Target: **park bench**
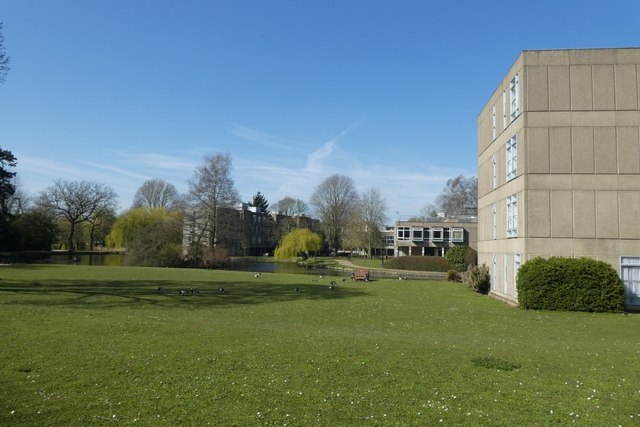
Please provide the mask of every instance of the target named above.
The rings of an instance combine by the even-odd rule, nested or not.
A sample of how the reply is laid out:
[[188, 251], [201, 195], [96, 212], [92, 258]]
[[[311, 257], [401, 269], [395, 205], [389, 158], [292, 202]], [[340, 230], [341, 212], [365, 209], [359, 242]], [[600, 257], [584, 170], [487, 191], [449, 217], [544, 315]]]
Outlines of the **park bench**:
[[370, 281], [369, 280], [369, 271], [365, 269], [355, 269], [352, 274], [352, 280], [355, 281], [362, 280], [366, 282]]

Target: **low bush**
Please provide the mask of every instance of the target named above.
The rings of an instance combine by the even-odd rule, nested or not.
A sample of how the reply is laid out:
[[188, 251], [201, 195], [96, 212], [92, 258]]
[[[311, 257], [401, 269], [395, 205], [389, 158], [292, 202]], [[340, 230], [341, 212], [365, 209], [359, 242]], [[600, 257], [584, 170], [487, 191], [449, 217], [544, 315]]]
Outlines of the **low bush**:
[[447, 273], [447, 277], [448, 281], [461, 282], [462, 280], [460, 275], [458, 271], [454, 269], [450, 269]]
[[624, 286], [614, 268], [608, 263], [588, 258], [572, 258], [554, 257], [547, 259], [538, 257], [525, 262], [519, 270], [517, 281], [518, 297], [519, 306], [526, 309], [541, 309], [574, 311], [617, 312], [624, 310]]
[[426, 271], [446, 272], [450, 269], [445, 258], [436, 256], [402, 256], [391, 258], [385, 261], [384, 268], [405, 270]]
[[488, 294], [489, 290], [490, 290], [491, 280], [489, 269], [485, 263], [480, 266], [474, 265], [469, 265], [466, 271], [463, 276], [463, 282], [470, 288], [476, 292], [483, 294]]

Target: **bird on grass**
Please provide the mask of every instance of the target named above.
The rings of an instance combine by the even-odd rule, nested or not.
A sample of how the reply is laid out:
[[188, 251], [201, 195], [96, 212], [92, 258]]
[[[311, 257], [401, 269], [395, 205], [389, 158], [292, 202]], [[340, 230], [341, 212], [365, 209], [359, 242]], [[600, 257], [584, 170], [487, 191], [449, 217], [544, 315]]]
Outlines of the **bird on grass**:
[[253, 276], [256, 278], [259, 278], [261, 275], [261, 273], [257, 273]]
[[223, 293], [225, 293], [225, 289], [222, 287], [218, 289], [218, 292], [222, 294]]

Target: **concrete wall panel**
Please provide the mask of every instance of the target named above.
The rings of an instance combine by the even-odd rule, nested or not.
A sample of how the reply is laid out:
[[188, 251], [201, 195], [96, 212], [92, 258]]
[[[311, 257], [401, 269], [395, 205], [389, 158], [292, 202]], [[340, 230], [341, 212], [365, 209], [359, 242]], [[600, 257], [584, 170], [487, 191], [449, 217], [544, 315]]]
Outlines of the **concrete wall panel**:
[[618, 171], [622, 174], [635, 174], [640, 173], [640, 142], [638, 128], [636, 127], [618, 127], [617, 132], [618, 158]]
[[551, 237], [550, 204], [550, 195], [549, 191], [543, 190], [530, 190], [528, 193], [528, 204], [529, 208], [527, 212], [526, 218], [528, 225], [528, 229], [526, 232], [526, 237]]
[[573, 204], [572, 195], [570, 190], [553, 190], [550, 192], [551, 206], [551, 236], [554, 238], [569, 238], [573, 237]]
[[595, 170], [596, 174], [613, 174], [617, 173], [617, 153], [615, 128], [611, 127], [599, 127], [594, 129], [594, 141], [595, 163]]
[[617, 239], [619, 236], [618, 230], [619, 226], [618, 205], [618, 191], [596, 191], [596, 238], [602, 238]]
[[594, 145], [593, 128], [589, 127], [580, 127], [572, 129], [572, 171], [576, 174], [593, 174], [595, 170], [594, 151]]
[[589, 65], [575, 65], [570, 67], [571, 110], [582, 111], [588, 111], [593, 109], [592, 76], [592, 67]]
[[625, 64], [623, 65], [615, 65], [614, 69], [615, 79], [615, 92], [616, 110], [638, 110], [638, 83], [636, 65], [634, 64]]
[[527, 133], [525, 149], [527, 149], [527, 168], [525, 173], [549, 173], [549, 134], [547, 128], [530, 128]]
[[615, 110], [614, 69], [613, 65], [594, 65], [592, 70], [593, 74], [593, 104], [594, 110]]
[[571, 135], [570, 128], [550, 128], [549, 133], [550, 161], [550, 173], [571, 173], [572, 169], [571, 162], [572, 155], [571, 148]]
[[573, 196], [574, 201], [573, 205], [574, 215], [574, 238], [596, 238], [595, 227], [595, 191], [590, 191], [580, 190], [578, 191], [574, 191]]
[[526, 68], [525, 80], [526, 86], [526, 107], [527, 111], [549, 111], [549, 90], [547, 78], [547, 66], [532, 66]]
[[622, 191], [619, 193], [620, 213], [620, 238], [625, 239], [640, 239], [640, 191]]
[[569, 70], [569, 66], [548, 66], [548, 73], [549, 97], [549, 107], [551, 111], [566, 111], [570, 110], [571, 106]]

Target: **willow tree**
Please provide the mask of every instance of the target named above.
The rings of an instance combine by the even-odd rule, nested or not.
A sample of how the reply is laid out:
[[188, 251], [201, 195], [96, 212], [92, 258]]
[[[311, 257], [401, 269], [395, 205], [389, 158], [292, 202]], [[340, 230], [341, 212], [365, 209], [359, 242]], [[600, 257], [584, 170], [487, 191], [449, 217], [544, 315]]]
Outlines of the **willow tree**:
[[275, 251], [274, 255], [276, 259], [285, 259], [298, 256], [299, 254], [303, 253], [307, 255], [311, 252], [316, 252], [322, 248], [322, 238], [317, 234], [306, 228], [296, 228], [283, 237]]

